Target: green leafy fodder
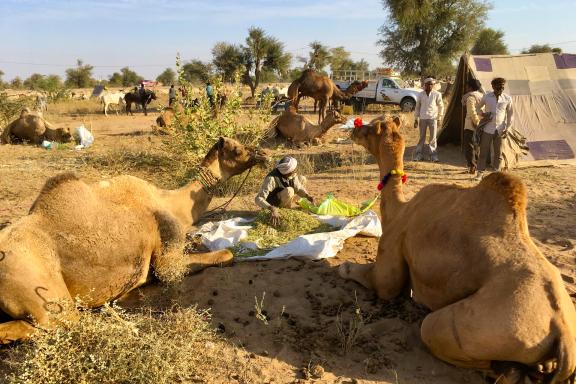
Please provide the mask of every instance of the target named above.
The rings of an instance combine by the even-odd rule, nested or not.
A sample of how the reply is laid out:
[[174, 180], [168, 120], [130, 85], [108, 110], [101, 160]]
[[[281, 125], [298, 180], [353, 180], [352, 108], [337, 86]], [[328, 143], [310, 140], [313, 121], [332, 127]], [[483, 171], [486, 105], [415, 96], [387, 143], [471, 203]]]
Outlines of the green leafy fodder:
[[[300, 210], [279, 208], [281, 221], [279, 225], [275, 227], [270, 224], [271, 211], [267, 209], [260, 212], [252, 224], [252, 228], [248, 230], [248, 237], [231, 249], [235, 256], [244, 257], [250, 257], [265, 254], [273, 248], [289, 242], [302, 235], [314, 233], [327, 232], [333, 230], [332, 226], [321, 222], [306, 212]], [[241, 244], [244, 242], [257, 243], [258, 249], [249, 249]]]

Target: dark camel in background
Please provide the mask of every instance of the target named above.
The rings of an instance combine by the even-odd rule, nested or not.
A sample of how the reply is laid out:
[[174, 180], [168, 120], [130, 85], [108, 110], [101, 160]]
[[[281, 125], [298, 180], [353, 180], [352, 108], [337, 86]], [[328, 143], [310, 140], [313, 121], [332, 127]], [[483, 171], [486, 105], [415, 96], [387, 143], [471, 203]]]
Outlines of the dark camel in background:
[[333, 98], [340, 101], [348, 100], [353, 95], [364, 88], [369, 84], [365, 81], [362, 82], [356, 81], [349, 86], [345, 91], [341, 91], [332, 81], [328, 76], [320, 74], [312, 69], [306, 69], [299, 78], [293, 81], [288, 88], [288, 98], [292, 101], [292, 105], [298, 108], [299, 101], [301, 97], [308, 96], [319, 102], [319, 117], [318, 122], [321, 123], [325, 116], [327, 107], [329, 102]]

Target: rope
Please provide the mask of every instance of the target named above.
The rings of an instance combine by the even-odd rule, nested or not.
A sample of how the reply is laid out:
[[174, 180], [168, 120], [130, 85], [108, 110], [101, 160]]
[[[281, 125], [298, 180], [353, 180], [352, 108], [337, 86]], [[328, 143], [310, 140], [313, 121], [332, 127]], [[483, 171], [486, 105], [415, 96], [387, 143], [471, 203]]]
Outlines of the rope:
[[224, 212], [228, 206], [232, 201], [238, 194], [242, 188], [251, 172], [252, 168], [250, 168], [247, 173], [239, 187], [232, 197], [226, 202], [225, 203], [210, 210], [204, 213], [201, 217], [204, 218], [210, 218], [215, 216]]

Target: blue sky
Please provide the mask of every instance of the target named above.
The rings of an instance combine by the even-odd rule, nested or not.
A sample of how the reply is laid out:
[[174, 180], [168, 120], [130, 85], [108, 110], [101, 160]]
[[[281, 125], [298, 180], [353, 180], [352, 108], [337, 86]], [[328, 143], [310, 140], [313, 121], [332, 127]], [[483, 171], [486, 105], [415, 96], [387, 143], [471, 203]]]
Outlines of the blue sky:
[[[285, 49], [295, 56], [307, 56], [309, 42], [317, 40], [331, 47], [344, 46], [356, 61], [363, 58], [374, 68], [382, 65], [376, 44], [378, 28], [387, 20], [380, 0], [293, 0], [289, 1], [241, 0], [214, 0], [210, 1], [186, 0], [0, 0], [0, 69], [5, 73], [4, 80], [10, 80], [17, 75], [24, 79], [33, 73], [64, 75], [65, 68], [74, 67], [78, 58], [94, 66], [94, 78], [107, 79], [109, 75], [127, 65], [145, 78], [154, 78], [166, 68], [174, 66], [176, 52], [180, 52], [183, 60], [198, 59], [206, 61], [211, 60], [211, 49], [216, 42], [223, 41], [239, 44], [243, 43], [250, 26], [261, 27], [270, 35], [285, 43]], [[533, 44], [549, 43], [576, 54], [576, 0], [494, 0], [486, 26], [504, 31], [506, 43], [513, 54]]]

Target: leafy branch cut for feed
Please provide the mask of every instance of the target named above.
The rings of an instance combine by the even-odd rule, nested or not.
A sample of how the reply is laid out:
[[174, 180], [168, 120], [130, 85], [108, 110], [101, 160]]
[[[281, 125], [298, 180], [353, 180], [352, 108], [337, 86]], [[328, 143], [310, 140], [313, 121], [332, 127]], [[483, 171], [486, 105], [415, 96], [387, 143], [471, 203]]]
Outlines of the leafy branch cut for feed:
[[303, 211], [291, 209], [279, 208], [281, 223], [275, 227], [270, 224], [271, 211], [266, 209], [261, 211], [252, 223], [252, 228], [248, 230], [248, 236], [241, 242], [252, 242], [258, 244], [258, 249], [248, 249], [240, 243], [231, 249], [235, 256], [242, 257], [248, 257], [266, 254], [270, 249], [289, 242], [294, 239], [302, 235], [314, 233], [327, 232], [334, 230], [334, 228], [328, 224], [322, 223], [315, 218]]

